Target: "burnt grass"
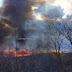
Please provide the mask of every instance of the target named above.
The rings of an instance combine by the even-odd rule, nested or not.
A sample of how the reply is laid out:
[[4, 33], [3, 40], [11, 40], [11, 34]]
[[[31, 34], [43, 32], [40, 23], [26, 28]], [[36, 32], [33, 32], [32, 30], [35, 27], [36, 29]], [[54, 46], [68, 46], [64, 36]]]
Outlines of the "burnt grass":
[[[72, 72], [72, 53], [64, 53], [60, 54], [60, 60], [59, 57], [55, 54], [57, 53], [49, 53], [45, 54], [38, 54], [25, 57], [18, 57], [14, 58], [8, 57], [4, 58], [6, 57], [0, 57], [0, 72]], [[61, 70], [64, 69], [63, 71]]]

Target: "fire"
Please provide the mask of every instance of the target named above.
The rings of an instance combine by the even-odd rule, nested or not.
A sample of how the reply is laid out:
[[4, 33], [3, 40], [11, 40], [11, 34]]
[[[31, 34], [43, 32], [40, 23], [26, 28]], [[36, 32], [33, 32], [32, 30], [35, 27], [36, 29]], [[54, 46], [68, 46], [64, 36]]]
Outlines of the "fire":
[[[5, 51], [4, 49], [3, 56], [6, 57], [18, 57], [29, 56], [38, 54], [43, 53], [47, 53], [47, 50], [41, 50], [43, 51], [39, 50], [32, 50], [24, 49], [20, 49], [17, 51], [14, 49], [6, 49]], [[0, 57], [2, 57], [1, 55]]]
[[[49, 52], [56, 52], [56, 50], [52, 50]], [[57, 50], [57, 52], [58, 52], [58, 51]]]
[[[52, 53], [55, 52], [53, 53], [57, 52], [58, 54], [58, 50], [52, 50], [48, 52]], [[60, 51], [59, 53], [61, 53]]]
[[[21, 49], [18, 51], [17, 51], [14, 49], [8, 49], [4, 50], [4, 55], [2, 56], [6, 57], [10, 56], [11, 57], [17, 57], [28, 56], [35, 55], [35, 53], [30, 53], [30, 50], [26, 49]], [[1, 56], [0, 55], [0, 57], [1, 57]]]
[[[8, 49], [4, 50], [3, 54], [0, 55], [0, 57], [12, 57], [10, 58], [17, 57], [21, 57], [34, 55], [42, 53], [44, 54], [49, 53], [53, 53], [58, 52], [58, 50], [56, 51], [57, 50], [52, 50], [47, 52], [47, 50], [41, 50], [31, 51], [27, 49], [21, 49], [18, 51], [17, 51], [14, 49]], [[60, 51], [60, 53], [61, 53], [61, 52]]]
[[[35, 53], [31, 54], [16, 54], [12, 57], [19, 57], [28, 56], [35, 55]], [[7, 55], [3, 55], [5, 57], [9, 57]]]
[[[55, 50], [47, 51], [46, 49], [40, 50], [32, 50], [24, 49], [20, 49], [17, 51], [14, 49], [7, 49], [3, 51], [3, 54], [0, 54], [0, 57], [4, 57], [2, 56], [7, 57], [12, 57], [10, 58], [17, 57], [21, 57], [34, 55], [38, 54], [43, 53], [43, 54], [50, 53], [58, 52], [58, 49], [57, 51]], [[1, 52], [2, 52], [2, 51], [1, 50]], [[61, 53], [61, 52], [60, 51], [60, 53]]]
[[26, 56], [30, 56], [32, 54], [17, 54], [19, 55], [15, 54], [14, 57], [19, 57]]
[[3, 51], [5, 52], [4, 53], [10, 54], [9, 53], [11, 52], [15, 54], [16, 53], [15, 49], [7, 49]]
[[[26, 56], [30, 56], [32, 54], [16, 54], [12, 57], [19, 57]], [[9, 57], [7, 55], [3, 55], [5, 57]], [[34, 54], [35, 56], [35, 53]]]

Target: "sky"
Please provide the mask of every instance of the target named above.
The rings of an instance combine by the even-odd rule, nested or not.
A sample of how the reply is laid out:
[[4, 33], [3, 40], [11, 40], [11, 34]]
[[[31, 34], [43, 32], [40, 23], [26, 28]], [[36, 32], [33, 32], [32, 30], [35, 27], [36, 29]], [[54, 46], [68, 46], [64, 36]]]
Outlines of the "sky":
[[3, 2], [3, 0], [0, 0], [0, 8], [2, 6]]
[[[18, 40], [18, 47], [21, 48], [26, 45], [27, 47], [25, 48], [30, 49], [38, 49], [38, 45], [39, 41], [42, 41], [42, 45], [40, 46], [44, 47], [41, 49], [48, 49], [50, 48], [48, 47], [47, 46], [48, 43], [53, 44], [49, 42], [50, 41], [46, 39], [47, 34], [49, 36], [54, 36], [54, 34], [56, 38], [57, 35], [56, 30], [55, 30], [57, 26], [57, 25], [62, 24], [61, 27], [66, 23], [67, 24], [71, 24], [72, 12], [72, 1], [70, 0], [25, 0], [27, 1], [23, 0], [9, 0], [11, 1], [5, 0], [0, 0], [0, 8], [1, 10], [0, 19], [1, 17], [0, 21], [1, 19], [2, 23], [3, 21], [5, 26], [1, 26], [3, 27], [3, 33], [1, 33], [0, 37], [1, 43], [0, 41], [0, 46], [4, 47], [8, 47], [9, 43], [10, 40], [11, 48], [16, 46], [15, 43], [15, 35], [14, 32], [16, 28], [17, 30], [17, 35], [16, 37], [18, 38], [17, 42]], [[62, 44], [61, 48], [63, 48], [60, 50], [66, 51], [64, 50], [69, 51], [71, 51], [72, 50], [71, 47], [72, 47], [68, 39], [66, 38], [65, 38]], [[51, 34], [49, 33], [50, 31], [49, 27], [50, 29], [51, 27]], [[50, 49], [53, 49], [54, 46], [52, 45], [53, 47], [51, 48]], [[24, 40], [20, 39], [23, 38], [24, 38]], [[64, 37], [63, 35], [60, 36]], [[46, 27], [48, 26], [49, 28]], [[6, 30], [6, 34], [5, 32]]]

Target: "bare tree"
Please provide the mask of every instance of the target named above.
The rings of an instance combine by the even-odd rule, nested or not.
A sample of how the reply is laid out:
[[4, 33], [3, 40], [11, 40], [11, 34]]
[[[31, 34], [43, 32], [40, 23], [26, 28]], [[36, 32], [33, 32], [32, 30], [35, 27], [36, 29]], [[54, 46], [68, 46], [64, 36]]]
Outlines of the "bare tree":
[[61, 34], [67, 38], [70, 42], [72, 45], [72, 24], [67, 21], [66, 22], [64, 21], [62, 22], [58, 24], [57, 23], [56, 29], [59, 33], [60, 34]]
[[[52, 22], [47, 23], [46, 27], [48, 31], [47, 32], [46, 35], [47, 37], [46, 38], [48, 41], [49, 44], [48, 44], [49, 46], [52, 50], [56, 50], [56, 54], [59, 64], [61, 68], [61, 72], [66, 72], [64, 68], [64, 63], [62, 62], [62, 59], [61, 59], [61, 54], [60, 54], [61, 47], [64, 40], [65, 39], [65, 37], [63, 37], [63, 32], [62, 32], [63, 30], [60, 29], [59, 28], [56, 28], [57, 26], [56, 25], [57, 25], [57, 23], [60, 24], [59, 22], [56, 23], [56, 21], [54, 21], [54, 23]], [[63, 28], [64, 29], [64, 28]], [[59, 30], [60, 30], [60, 31]], [[62, 38], [61, 38], [62, 37]], [[48, 39], [47, 38], [48, 38]]]

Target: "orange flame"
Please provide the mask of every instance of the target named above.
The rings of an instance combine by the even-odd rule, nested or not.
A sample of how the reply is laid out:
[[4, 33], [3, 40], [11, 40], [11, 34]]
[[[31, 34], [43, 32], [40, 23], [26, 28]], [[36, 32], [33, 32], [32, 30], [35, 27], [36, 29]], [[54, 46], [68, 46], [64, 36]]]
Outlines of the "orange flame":
[[[8, 49], [4, 50], [4, 55], [3, 56], [6, 57], [10, 57], [8, 56], [13, 57], [17, 57], [28, 56], [35, 55], [35, 53], [31, 53], [30, 50], [26, 49], [20, 49], [20, 50], [16, 52], [16, 50], [14, 49]], [[2, 57], [2, 56], [1, 56], [1, 57]]]
[[[35, 55], [35, 53], [31, 54], [16, 54], [12, 57], [19, 57], [28, 56]], [[3, 55], [5, 57], [9, 57], [7, 55]]]
[[[41, 50], [43, 51], [39, 50], [33, 50], [35, 51], [26, 49], [19, 49], [17, 52], [16, 49], [6, 49], [3, 51], [3, 55], [1, 56], [0, 57], [4, 56], [5, 57], [13, 57], [11, 58], [16, 57], [18, 57], [29, 56], [42, 53], [47, 53], [47, 50]], [[55, 52], [55, 50], [51, 51], [49, 52]]]
[[30, 56], [32, 54], [17, 54], [19, 55], [15, 54], [14, 57], [19, 57], [26, 56]]

